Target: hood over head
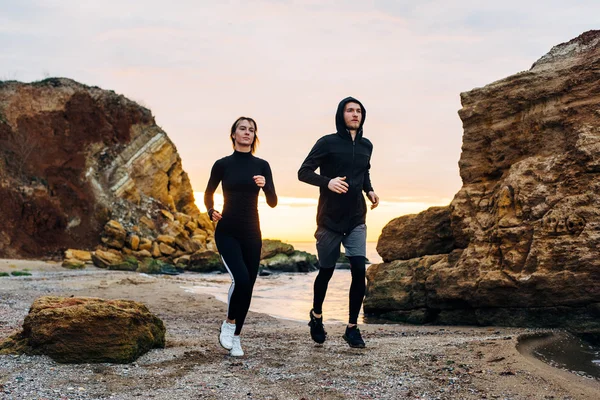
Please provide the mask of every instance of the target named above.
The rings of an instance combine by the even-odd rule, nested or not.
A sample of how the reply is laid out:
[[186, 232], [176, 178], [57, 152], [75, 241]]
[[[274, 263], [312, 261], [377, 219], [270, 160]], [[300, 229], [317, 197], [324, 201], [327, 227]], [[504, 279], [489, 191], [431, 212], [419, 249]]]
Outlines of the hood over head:
[[362, 137], [363, 127], [366, 117], [366, 109], [360, 101], [355, 98], [351, 97], [347, 97], [341, 101], [338, 106], [335, 118], [336, 126], [337, 133], [345, 137], [350, 137], [349, 133], [344, 120], [344, 108], [347, 103], [352, 102], [359, 104], [362, 110], [362, 119], [358, 129], [356, 138], [359, 139]]

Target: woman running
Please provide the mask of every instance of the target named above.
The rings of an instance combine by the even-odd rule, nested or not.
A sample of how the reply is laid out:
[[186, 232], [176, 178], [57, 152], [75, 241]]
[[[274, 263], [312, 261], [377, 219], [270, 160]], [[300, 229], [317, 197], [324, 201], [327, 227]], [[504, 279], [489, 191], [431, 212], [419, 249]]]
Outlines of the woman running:
[[[250, 304], [254, 284], [258, 273], [262, 242], [257, 206], [259, 190], [263, 189], [269, 207], [277, 206], [277, 198], [269, 163], [253, 155], [258, 144], [257, 131], [257, 124], [252, 118], [240, 117], [232, 124], [230, 136], [234, 150], [233, 154], [216, 161], [212, 168], [210, 178], [205, 191], [204, 202], [211, 220], [218, 223], [215, 232], [215, 241], [225, 266], [232, 278], [232, 283], [229, 290], [227, 318], [221, 325], [219, 340], [222, 347], [229, 350], [231, 356], [244, 356], [240, 341], [240, 335]], [[225, 204], [222, 213], [214, 209], [213, 194], [221, 181]]]

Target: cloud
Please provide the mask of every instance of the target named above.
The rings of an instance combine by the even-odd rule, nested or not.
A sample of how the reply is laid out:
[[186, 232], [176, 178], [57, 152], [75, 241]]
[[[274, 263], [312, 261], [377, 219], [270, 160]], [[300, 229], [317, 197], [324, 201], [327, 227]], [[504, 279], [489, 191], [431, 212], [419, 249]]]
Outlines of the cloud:
[[457, 164], [461, 149], [462, 126], [456, 112], [461, 106], [458, 94], [526, 69], [553, 46], [596, 26], [600, 3], [591, 1], [561, 2], [556, 0], [533, 2], [509, 0], [503, 2], [459, 1], [295, 1], [123, 1], [27, 0], [5, 3], [0, 20], [0, 77], [35, 81], [48, 74], [68, 77], [116, 91], [150, 106], [156, 119], [176, 144], [194, 188], [204, 189], [213, 161], [231, 152], [227, 131], [232, 121], [242, 114], [256, 117], [262, 144], [257, 155], [270, 162], [279, 194], [286, 198], [315, 198], [319, 189], [297, 181], [297, 169], [317, 138], [334, 130], [333, 117], [338, 100], [350, 94], [361, 99], [369, 111], [364, 133], [375, 144], [371, 178], [382, 200], [401, 196], [451, 198], [461, 185]]

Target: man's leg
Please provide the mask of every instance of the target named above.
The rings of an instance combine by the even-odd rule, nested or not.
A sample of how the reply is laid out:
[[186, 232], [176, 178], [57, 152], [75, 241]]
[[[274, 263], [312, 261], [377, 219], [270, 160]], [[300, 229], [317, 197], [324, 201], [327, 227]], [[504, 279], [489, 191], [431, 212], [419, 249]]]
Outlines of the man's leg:
[[349, 320], [348, 322], [349, 326], [356, 326], [359, 313], [363, 303], [366, 289], [366, 283], [365, 279], [366, 271], [366, 266], [365, 257], [361, 256], [352, 256], [349, 257], [351, 269], [352, 280], [349, 293]]
[[346, 256], [350, 259], [352, 280], [349, 292], [349, 319], [346, 331], [343, 337], [351, 347], [364, 348], [365, 344], [357, 326], [357, 320], [364, 298], [366, 287], [365, 281], [366, 267], [366, 225], [363, 224], [356, 227], [344, 238], [343, 242], [346, 252]]
[[313, 309], [317, 317], [320, 317], [322, 313], [322, 305], [325, 298], [329, 280], [330, 280], [334, 272], [336, 263], [340, 255], [340, 246], [343, 236], [335, 232], [330, 231], [322, 227], [318, 227], [314, 237], [317, 239], [316, 245], [320, 269], [314, 284]]
[[335, 265], [340, 253], [340, 247], [342, 235], [330, 231], [319, 226], [314, 236], [317, 240], [316, 244], [320, 269], [313, 286], [313, 308], [309, 314], [310, 322], [309, 322], [311, 337], [316, 343], [323, 343], [326, 338], [326, 333], [323, 326], [322, 305], [325, 298], [328, 285], [335, 269]]
[[313, 308], [313, 315], [321, 319], [322, 309], [322, 305], [324, 301], [329, 282], [333, 274], [335, 267], [329, 268], [320, 268], [319, 272], [315, 280], [314, 285]]

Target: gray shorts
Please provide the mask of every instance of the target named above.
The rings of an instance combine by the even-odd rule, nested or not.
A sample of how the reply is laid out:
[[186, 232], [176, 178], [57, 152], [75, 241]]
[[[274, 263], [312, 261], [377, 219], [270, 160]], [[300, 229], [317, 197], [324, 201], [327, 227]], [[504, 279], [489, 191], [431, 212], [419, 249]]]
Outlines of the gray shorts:
[[330, 268], [335, 267], [337, 261], [340, 255], [340, 244], [343, 244], [346, 256], [361, 256], [366, 257], [366, 225], [362, 224], [355, 227], [351, 232], [346, 235], [331, 231], [322, 227], [318, 227], [314, 235], [317, 240], [316, 245], [319, 263], [321, 268]]

